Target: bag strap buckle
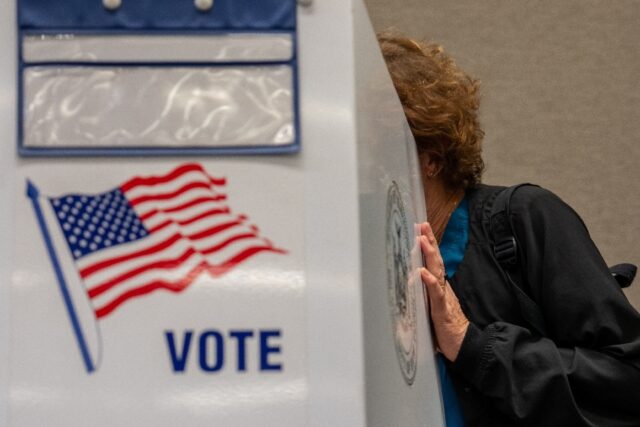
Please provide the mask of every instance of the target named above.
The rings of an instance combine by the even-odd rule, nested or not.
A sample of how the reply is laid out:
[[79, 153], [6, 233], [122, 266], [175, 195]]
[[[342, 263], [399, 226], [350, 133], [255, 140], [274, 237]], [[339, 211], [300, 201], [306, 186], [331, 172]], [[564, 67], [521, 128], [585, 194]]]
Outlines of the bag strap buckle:
[[502, 265], [507, 265], [512, 266], [516, 264], [517, 260], [517, 245], [516, 241], [514, 237], [510, 237], [495, 244], [493, 248], [495, 259]]

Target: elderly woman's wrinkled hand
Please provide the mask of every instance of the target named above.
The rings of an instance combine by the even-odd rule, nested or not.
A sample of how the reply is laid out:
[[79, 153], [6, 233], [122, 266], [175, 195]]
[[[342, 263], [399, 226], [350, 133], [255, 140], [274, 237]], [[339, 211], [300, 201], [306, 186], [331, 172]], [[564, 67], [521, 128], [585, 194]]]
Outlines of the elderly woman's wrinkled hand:
[[421, 276], [429, 299], [430, 313], [436, 337], [437, 347], [449, 361], [454, 361], [457, 357], [469, 324], [468, 320], [462, 310], [458, 299], [450, 285], [446, 280], [445, 268], [436, 239], [429, 223], [422, 223], [421, 229], [420, 245], [426, 261], [426, 268], [421, 268]]

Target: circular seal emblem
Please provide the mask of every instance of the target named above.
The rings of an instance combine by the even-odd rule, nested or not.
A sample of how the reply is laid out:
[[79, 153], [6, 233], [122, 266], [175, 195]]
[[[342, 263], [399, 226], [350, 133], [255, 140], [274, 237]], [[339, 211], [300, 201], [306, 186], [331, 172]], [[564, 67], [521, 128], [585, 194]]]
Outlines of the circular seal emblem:
[[396, 352], [402, 374], [407, 384], [412, 385], [415, 377], [417, 362], [417, 338], [415, 290], [409, 272], [411, 261], [411, 243], [404, 206], [398, 185], [394, 180], [388, 191], [386, 217], [386, 252], [388, 296], [390, 307], [393, 332]]

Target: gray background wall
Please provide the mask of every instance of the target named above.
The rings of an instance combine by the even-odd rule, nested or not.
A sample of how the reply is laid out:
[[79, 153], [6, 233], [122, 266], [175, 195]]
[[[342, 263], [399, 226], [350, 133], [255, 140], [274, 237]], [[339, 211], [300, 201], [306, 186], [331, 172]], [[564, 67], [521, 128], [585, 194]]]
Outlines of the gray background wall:
[[[484, 182], [494, 184], [537, 183], [555, 192], [579, 212], [608, 263], [629, 262], [640, 264], [640, 44], [640, 2], [635, 0], [600, 1], [596, 0], [531, 1], [495, 0], [365, 0], [376, 31], [393, 27], [412, 37], [439, 42], [453, 56], [460, 67], [482, 82], [481, 121], [486, 132], [484, 152], [487, 169]], [[640, 309], [640, 279], [625, 292], [636, 308]]]

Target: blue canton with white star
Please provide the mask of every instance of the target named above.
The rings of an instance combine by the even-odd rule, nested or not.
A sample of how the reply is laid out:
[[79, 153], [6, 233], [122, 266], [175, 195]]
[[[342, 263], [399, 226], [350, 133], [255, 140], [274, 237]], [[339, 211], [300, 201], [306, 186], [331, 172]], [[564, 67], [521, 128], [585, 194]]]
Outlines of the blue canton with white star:
[[57, 198], [50, 199], [55, 214], [63, 231], [74, 259], [78, 259], [105, 248], [127, 243], [146, 237], [150, 233], [146, 229], [120, 189], [115, 190], [95, 195], [67, 195]]

